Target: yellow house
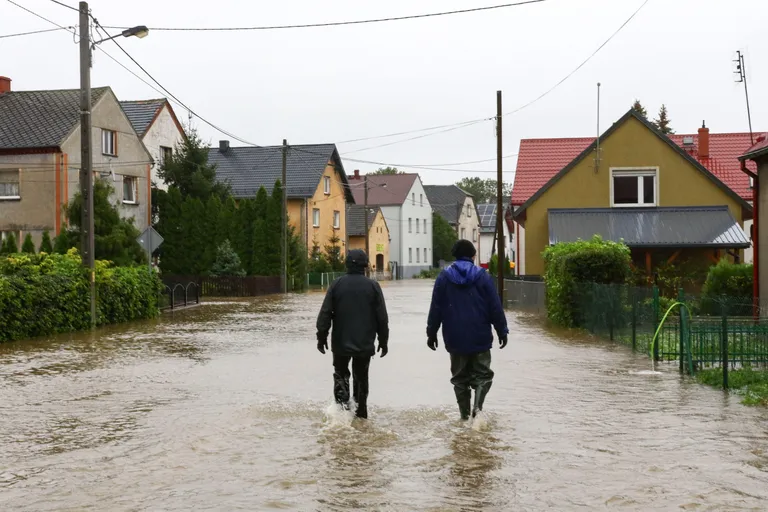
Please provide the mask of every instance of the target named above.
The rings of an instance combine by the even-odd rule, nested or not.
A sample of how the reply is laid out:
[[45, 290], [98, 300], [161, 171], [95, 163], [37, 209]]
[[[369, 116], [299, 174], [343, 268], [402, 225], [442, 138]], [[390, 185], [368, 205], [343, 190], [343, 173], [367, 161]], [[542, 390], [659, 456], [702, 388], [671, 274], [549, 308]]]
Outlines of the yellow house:
[[[377, 272], [385, 272], [389, 270], [390, 256], [390, 232], [385, 218], [380, 208], [368, 206], [368, 243], [369, 247], [368, 252], [371, 270]], [[352, 205], [348, 207], [347, 222], [349, 242], [349, 249], [366, 249], [365, 226], [365, 207], [361, 205]]]
[[[750, 246], [749, 238], [741, 227], [752, 215], [751, 205], [721, 181], [696, 158], [659, 131], [642, 116], [630, 110], [585, 150], [563, 168], [514, 212], [513, 217], [525, 230], [524, 255], [527, 275], [544, 275], [543, 251], [550, 245], [600, 236], [607, 240], [624, 241], [631, 249], [635, 266], [645, 269], [649, 277], [657, 265], [687, 259], [700, 259], [715, 262], [724, 257], [740, 261], [743, 249]], [[699, 130], [701, 148], [709, 130]]]
[[[286, 160], [287, 204], [288, 222], [298, 231], [309, 252], [315, 243], [321, 248], [325, 247], [333, 237], [338, 238], [342, 253], [346, 252], [347, 226], [346, 213], [348, 204], [355, 204], [339, 154], [335, 144], [289, 146]], [[208, 157], [209, 163], [216, 165], [217, 180], [230, 184], [232, 194], [236, 199], [253, 198], [262, 186], [269, 192], [282, 175], [283, 146], [255, 147], [230, 147], [229, 141], [220, 141], [218, 149], [210, 149]]]

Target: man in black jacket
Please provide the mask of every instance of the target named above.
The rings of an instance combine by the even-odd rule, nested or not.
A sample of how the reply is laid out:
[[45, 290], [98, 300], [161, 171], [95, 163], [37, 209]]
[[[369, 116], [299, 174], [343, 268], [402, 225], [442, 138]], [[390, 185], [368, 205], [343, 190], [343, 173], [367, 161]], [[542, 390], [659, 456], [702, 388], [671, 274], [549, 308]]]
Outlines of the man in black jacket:
[[331, 347], [333, 353], [334, 375], [334, 393], [336, 402], [347, 408], [350, 397], [349, 384], [350, 373], [349, 364], [352, 360], [353, 392], [354, 399], [357, 404], [356, 417], [367, 418], [368, 374], [371, 358], [376, 354], [375, 341], [378, 335], [378, 350], [383, 358], [388, 352], [388, 339], [389, 335], [388, 318], [385, 301], [379, 284], [365, 276], [365, 270], [368, 266], [368, 257], [363, 250], [350, 250], [346, 258], [347, 274], [335, 280], [328, 289], [317, 320], [317, 348], [323, 355], [328, 347], [328, 335], [332, 326]]

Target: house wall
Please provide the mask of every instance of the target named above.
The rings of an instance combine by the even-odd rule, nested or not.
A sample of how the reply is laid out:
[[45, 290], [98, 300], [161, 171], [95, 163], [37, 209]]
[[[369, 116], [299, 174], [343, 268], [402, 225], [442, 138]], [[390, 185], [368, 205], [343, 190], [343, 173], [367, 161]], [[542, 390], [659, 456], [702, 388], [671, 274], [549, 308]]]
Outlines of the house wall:
[[[140, 231], [149, 225], [150, 203], [150, 171], [151, 157], [122, 110], [114, 94], [107, 92], [92, 109], [92, 125], [91, 136], [93, 169], [96, 179], [103, 178], [111, 184], [115, 191], [112, 197], [121, 217], [134, 219], [134, 224]], [[68, 192], [64, 202], [71, 200], [77, 192], [78, 169], [81, 161], [80, 145], [81, 145], [79, 124], [77, 128], [62, 144], [62, 149], [68, 158], [68, 168], [64, 172], [68, 174], [69, 180]], [[103, 155], [102, 150], [102, 129], [117, 131], [117, 156]], [[137, 181], [136, 205], [123, 202], [123, 177], [135, 177]], [[110, 163], [114, 176], [110, 176]]]
[[[400, 272], [400, 268], [403, 264], [402, 253], [402, 248], [403, 244], [402, 237], [403, 237], [402, 206], [382, 206], [380, 209], [387, 223], [390, 238], [389, 251], [389, 263], [395, 263], [398, 268], [398, 272]], [[405, 228], [407, 231], [407, 224]]]
[[[19, 176], [20, 200], [0, 200], [0, 233], [14, 232], [14, 236], [20, 236], [22, 240], [17, 240], [19, 249], [27, 233], [31, 233], [37, 248], [42, 240], [42, 232], [48, 230], [52, 239], [56, 235], [57, 217], [58, 211], [60, 226], [63, 218], [60, 207], [57, 210], [57, 204], [61, 204], [61, 195], [65, 187], [62, 181], [64, 177], [62, 169], [63, 156], [59, 153], [12, 155], [0, 155], [0, 169], [21, 170]], [[57, 197], [57, 184], [59, 192]]]
[[758, 256], [757, 261], [759, 276], [758, 274], [760, 304], [762, 309], [761, 316], [767, 316], [766, 312], [768, 305], [768, 157], [763, 157], [758, 163], [758, 245]]
[[466, 234], [465, 239], [470, 240], [479, 254], [479, 248], [480, 224], [473, 197], [466, 197], [460, 213], [457, 229], [457, 235], [461, 238], [462, 229]]
[[529, 207], [526, 213], [525, 228], [525, 273], [532, 275], [543, 275], [544, 263], [540, 253], [549, 245], [547, 209], [552, 208], [610, 207], [610, 167], [637, 167], [658, 166], [658, 206], [688, 206], [727, 205], [738, 224], [742, 225], [742, 208], [738, 202], [719, 188], [698, 170], [636, 119], [630, 118], [601, 143], [601, 160], [597, 174], [594, 168], [594, 159], [588, 156], [567, 173]]
[[[400, 277], [406, 279], [414, 277], [422, 271], [432, 267], [432, 209], [421, 181], [418, 177], [412, 186], [402, 207], [400, 220], [401, 228], [401, 238], [399, 247]], [[391, 230], [393, 223], [397, 222], [397, 219], [392, 219], [385, 213], [386, 220]], [[408, 218], [413, 219], [412, 229], [410, 234], [408, 228]], [[427, 233], [423, 232], [424, 220], [427, 220]], [[418, 218], [419, 228], [417, 231], [415, 222]], [[422, 194], [424, 198], [423, 204], [419, 201]], [[419, 255], [418, 262], [416, 249], [419, 249]], [[409, 261], [409, 248], [412, 256]], [[426, 258], [423, 254], [426, 248]], [[411, 198], [415, 196], [415, 202]]]
[[[386, 271], [389, 269], [390, 255], [390, 243], [389, 239], [390, 235], [388, 228], [383, 215], [379, 212], [370, 227], [369, 232], [369, 260], [372, 270], [376, 263], [376, 256], [381, 253], [384, 258], [384, 268], [375, 268], [376, 271]], [[349, 250], [358, 249], [365, 250], [365, 237], [361, 236], [349, 236]]]
[[[743, 263], [753, 263], [753, 250], [751, 246], [743, 251], [744, 256], [743, 257]], [[749, 219], [744, 221], [743, 228], [748, 237], [750, 237], [753, 223], [753, 219]]]
[[525, 228], [520, 224], [514, 221], [513, 225], [516, 232], [515, 237], [516, 265], [517, 275], [526, 275], [526, 245]]
[[[305, 214], [308, 237], [308, 249], [310, 253], [314, 242], [318, 244], [322, 250], [334, 234], [339, 237], [342, 254], [346, 254], [346, 199], [340, 172], [336, 170], [332, 162], [328, 163], [313, 196], [309, 201]], [[299, 227], [301, 206], [301, 202], [295, 201], [288, 211], [290, 221], [294, 226]], [[320, 227], [313, 227], [313, 209], [320, 209]], [[340, 215], [340, 222], [338, 230], [333, 228], [333, 211], [338, 211]], [[324, 180], [325, 176], [330, 177], [330, 194], [324, 194]]]
[[154, 161], [154, 165], [151, 170], [151, 181], [160, 189], [167, 190], [168, 186], [158, 177], [158, 172], [162, 164], [162, 155], [160, 151], [161, 146], [168, 147], [174, 149], [184, 140], [184, 135], [180, 130], [169, 110], [167, 103], [163, 107], [160, 113], [144, 136], [143, 141]]

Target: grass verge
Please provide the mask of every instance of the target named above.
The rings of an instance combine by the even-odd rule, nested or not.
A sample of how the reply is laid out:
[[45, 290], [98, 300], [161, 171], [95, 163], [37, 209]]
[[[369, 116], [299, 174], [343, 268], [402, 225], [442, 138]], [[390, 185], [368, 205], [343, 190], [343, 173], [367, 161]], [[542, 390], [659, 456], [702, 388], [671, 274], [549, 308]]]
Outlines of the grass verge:
[[[754, 370], [750, 367], [746, 367], [741, 369], [729, 371], [729, 388], [743, 396], [742, 403], [746, 405], [755, 406], [768, 406], [768, 370]], [[723, 379], [723, 372], [721, 367], [716, 369], [708, 369], [699, 371], [696, 375], [696, 379], [701, 383], [716, 387], [722, 387]]]

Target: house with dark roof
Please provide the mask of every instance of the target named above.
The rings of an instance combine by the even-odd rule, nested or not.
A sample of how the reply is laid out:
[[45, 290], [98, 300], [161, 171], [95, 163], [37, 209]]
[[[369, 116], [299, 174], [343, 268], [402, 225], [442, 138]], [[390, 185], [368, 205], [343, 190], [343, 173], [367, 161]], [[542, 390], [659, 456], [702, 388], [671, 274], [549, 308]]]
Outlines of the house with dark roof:
[[155, 187], [167, 191], [167, 185], [158, 177], [158, 171], [171, 156], [174, 149], [185, 140], [186, 134], [169, 101], [165, 98], [145, 100], [122, 101], [121, 106], [128, 117], [135, 130], [151, 154], [155, 163], [151, 171], [151, 181]]
[[[354, 204], [354, 200], [344, 168], [335, 144], [291, 145], [287, 151], [286, 165], [288, 209], [288, 221], [300, 234], [309, 251], [317, 244], [322, 250], [331, 238], [338, 237], [343, 245], [342, 250], [346, 253], [346, 216], [347, 204]], [[237, 199], [254, 197], [262, 186], [270, 194], [276, 182], [282, 177], [283, 146], [250, 147], [231, 147], [228, 140], [219, 141], [219, 147], [210, 149], [208, 156], [209, 163], [215, 165], [217, 180], [230, 186], [232, 195]]]
[[[390, 243], [390, 234], [387, 222], [380, 208], [375, 206], [371, 206], [367, 208], [363, 205], [347, 205], [347, 232], [349, 249], [359, 249], [366, 250], [366, 232], [368, 237], [368, 249], [371, 270], [381, 276], [389, 271]], [[366, 211], [368, 216], [366, 229]]]
[[[66, 225], [63, 208], [79, 190], [81, 159], [79, 89], [62, 90], [16, 91], [11, 90], [11, 79], [0, 76], [0, 232], [4, 238], [11, 231], [20, 239], [30, 232], [36, 245], [40, 243], [44, 230], [56, 236]], [[121, 216], [133, 219], [140, 231], [150, 222], [150, 171], [153, 160], [110, 87], [96, 87], [91, 90], [92, 158], [94, 176], [108, 181], [116, 191], [113, 197]]]
[[362, 175], [356, 170], [350, 180], [350, 187], [357, 204], [378, 206], [381, 210], [389, 228], [391, 241], [390, 246], [390, 266], [393, 278], [398, 279], [412, 278], [435, 264], [432, 249], [432, 208], [421, 180], [418, 174]]
[[473, 196], [455, 185], [425, 185], [424, 188], [433, 210], [449, 223], [455, 229], [459, 239], [471, 240], [478, 254], [480, 253], [480, 220]]
[[[477, 205], [478, 216], [480, 221], [480, 237], [478, 257], [479, 264], [488, 264], [492, 256], [497, 253], [497, 214], [497, 203], [482, 203]], [[505, 221], [509, 211], [509, 197], [503, 197], [502, 202], [504, 211], [503, 213], [505, 220], [502, 224], [505, 254], [513, 264], [516, 260], [514, 235], [509, 229], [509, 223]]]
[[747, 176], [739, 171], [735, 152], [727, 148], [739, 143], [722, 141], [729, 139], [742, 140], [738, 135], [721, 136], [718, 151], [713, 153], [709, 130], [702, 126], [696, 137], [683, 135], [672, 138], [662, 133], [637, 112], [630, 110], [597, 139], [550, 139], [522, 142], [511, 202], [514, 221], [525, 230], [518, 238], [521, 274], [540, 275], [545, 271], [541, 252], [550, 245], [600, 235], [605, 239], [624, 242], [631, 248], [634, 266], [645, 269], [649, 277], [659, 265], [686, 261], [708, 265], [724, 258], [737, 261], [743, 260], [743, 250], [751, 246], [742, 226], [752, 215]]

